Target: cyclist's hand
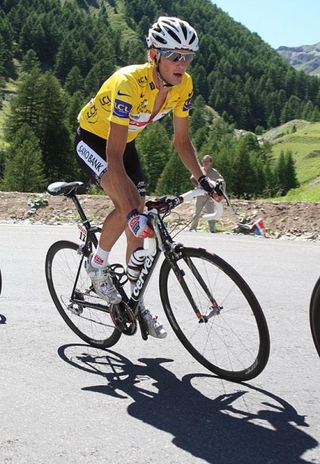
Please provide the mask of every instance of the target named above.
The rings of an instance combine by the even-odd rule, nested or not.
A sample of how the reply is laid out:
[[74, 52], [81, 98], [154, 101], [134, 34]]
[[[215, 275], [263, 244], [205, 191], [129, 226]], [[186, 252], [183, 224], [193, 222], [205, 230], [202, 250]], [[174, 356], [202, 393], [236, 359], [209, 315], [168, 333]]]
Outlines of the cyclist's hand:
[[223, 180], [218, 179], [217, 181], [214, 181], [209, 178], [208, 177], [203, 175], [198, 180], [198, 182], [203, 189], [216, 201], [219, 202], [224, 198], [222, 189], [223, 187]]
[[127, 218], [128, 220], [128, 226], [130, 230], [136, 237], [140, 238], [144, 238], [151, 237], [155, 234], [153, 230], [148, 223], [148, 218], [145, 214], [141, 214], [135, 209], [130, 212]]

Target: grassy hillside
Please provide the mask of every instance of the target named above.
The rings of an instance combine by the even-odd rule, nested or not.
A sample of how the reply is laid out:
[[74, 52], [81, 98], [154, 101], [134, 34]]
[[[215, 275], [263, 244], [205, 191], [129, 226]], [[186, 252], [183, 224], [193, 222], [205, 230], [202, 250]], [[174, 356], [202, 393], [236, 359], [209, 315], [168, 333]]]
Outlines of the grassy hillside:
[[276, 159], [280, 155], [281, 151], [291, 150], [295, 161], [297, 175], [301, 188], [290, 191], [286, 197], [287, 200], [301, 200], [320, 201], [320, 123], [312, 123], [305, 121], [295, 120], [277, 128], [271, 130], [264, 134], [263, 138], [271, 141], [273, 145], [272, 153]]
[[0, 149], [4, 147], [5, 145], [3, 134], [3, 129], [5, 114], [6, 109], [8, 105], [8, 102], [5, 101], [3, 104], [2, 108], [0, 111]]

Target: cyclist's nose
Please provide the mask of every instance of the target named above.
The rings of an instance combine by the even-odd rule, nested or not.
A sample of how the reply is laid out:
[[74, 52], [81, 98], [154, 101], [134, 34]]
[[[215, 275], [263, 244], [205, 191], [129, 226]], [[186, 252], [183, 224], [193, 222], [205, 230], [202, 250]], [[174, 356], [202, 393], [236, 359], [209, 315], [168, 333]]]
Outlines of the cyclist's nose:
[[186, 69], [188, 65], [187, 61], [183, 58], [182, 58], [177, 62], [176, 63], [177, 69], [181, 70], [185, 70]]

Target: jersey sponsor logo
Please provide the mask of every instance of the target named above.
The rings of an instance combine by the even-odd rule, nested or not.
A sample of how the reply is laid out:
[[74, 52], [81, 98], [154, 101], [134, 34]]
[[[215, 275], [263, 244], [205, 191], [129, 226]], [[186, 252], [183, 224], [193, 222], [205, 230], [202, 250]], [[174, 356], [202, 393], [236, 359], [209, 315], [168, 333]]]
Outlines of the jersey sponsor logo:
[[111, 99], [107, 96], [103, 96], [103, 97], [99, 99], [100, 103], [102, 107], [107, 106], [109, 106], [111, 103]]
[[148, 100], [146, 99], [144, 99], [144, 100], [140, 102], [137, 108], [137, 112], [140, 113], [144, 112], [146, 109], [148, 104]]
[[98, 179], [107, 171], [107, 165], [106, 161], [101, 158], [95, 151], [84, 142], [80, 141], [77, 145], [76, 150], [79, 157], [89, 166]]
[[192, 97], [191, 97], [189, 98], [185, 101], [185, 102], [183, 106], [183, 111], [189, 111], [191, 107], [192, 103]]
[[148, 81], [148, 80], [147, 76], [143, 76], [138, 79], [138, 84], [142, 87], [146, 85]]
[[88, 121], [88, 122], [92, 123], [96, 122], [97, 112], [97, 107], [95, 105], [91, 105], [86, 112], [86, 117]]
[[120, 96], [131, 96], [126, 93], [124, 93], [119, 90], [118, 90], [117, 94]]
[[121, 118], [128, 118], [129, 116], [130, 111], [132, 107], [132, 105], [128, 103], [118, 99], [115, 99], [115, 102], [113, 111], [113, 115], [117, 116]]

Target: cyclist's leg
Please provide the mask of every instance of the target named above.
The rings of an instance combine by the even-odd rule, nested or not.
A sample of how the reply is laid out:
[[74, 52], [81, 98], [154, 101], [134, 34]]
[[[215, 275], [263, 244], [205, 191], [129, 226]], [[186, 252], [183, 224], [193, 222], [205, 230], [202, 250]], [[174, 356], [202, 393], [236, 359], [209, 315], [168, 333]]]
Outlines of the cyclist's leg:
[[[106, 140], [82, 129], [78, 129], [75, 144], [77, 158], [81, 165], [86, 171], [94, 182], [103, 189], [106, 194], [110, 197], [114, 205], [115, 209], [108, 214], [103, 225], [101, 235], [99, 241], [99, 245], [102, 250], [109, 252], [124, 230], [126, 226], [126, 219], [120, 212], [120, 207], [109, 193], [106, 178], [107, 169], [106, 154]], [[137, 190], [132, 180], [129, 195], [133, 196], [138, 195]], [[126, 156], [127, 147], [124, 154]]]
[[[93, 255], [89, 257], [86, 263], [86, 270], [90, 277], [96, 293], [109, 303], [118, 304], [121, 300], [121, 296], [115, 287], [108, 269], [109, 263], [108, 256], [113, 246], [125, 228], [125, 220], [120, 213], [120, 210], [113, 200], [115, 208], [106, 218], [104, 222], [98, 246]], [[105, 158], [106, 148], [106, 140], [82, 129], [78, 129], [75, 143], [75, 147], [77, 158], [82, 167], [87, 171], [95, 183], [101, 187], [108, 194], [105, 179], [107, 176], [107, 163]], [[133, 184], [131, 188], [136, 190]]]
[[[204, 205], [206, 213], [209, 214], [213, 214], [215, 211], [214, 203], [208, 198]], [[208, 221], [209, 231], [212, 233], [216, 232], [216, 221], [214, 220], [210, 220]]]
[[202, 210], [204, 205], [204, 197], [197, 197], [196, 200], [195, 214], [193, 219], [189, 230], [197, 230], [197, 228]]
[[[145, 189], [145, 183], [139, 158], [135, 145], [134, 141], [127, 144], [123, 160], [125, 169], [129, 177], [132, 181], [136, 188], [139, 193], [140, 198], [140, 202], [139, 211], [143, 212], [145, 201], [146, 190]], [[134, 250], [140, 247], [143, 247], [143, 239], [137, 238], [131, 233], [127, 227], [126, 227], [125, 231], [127, 240], [126, 261], [127, 264], [130, 257]]]
[[[130, 142], [127, 146], [124, 156], [124, 164], [126, 171], [138, 190], [141, 199], [139, 211], [142, 212], [144, 208], [145, 198], [145, 184], [138, 154], [136, 150], [134, 142]], [[166, 338], [167, 333], [162, 324], [157, 317], [152, 315], [149, 309], [145, 307], [144, 300], [141, 298], [139, 307], [141, 316], [147, 328], [149, 335], [158, 338]], [[125, 231], [127, 239], [127, 245], [126, 262], [128, 263], [130, 257], [137, 248], [143, 247], [143, 240], [136, 238], [126, 227]], [[132, 282], [131, 284], [132, 290], [135, 284], [136, 283]]]

